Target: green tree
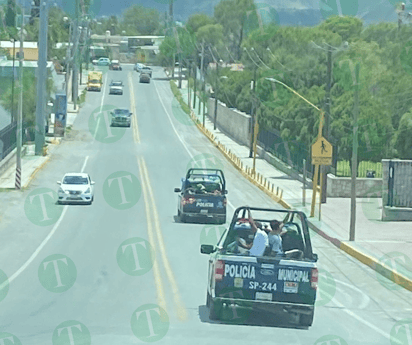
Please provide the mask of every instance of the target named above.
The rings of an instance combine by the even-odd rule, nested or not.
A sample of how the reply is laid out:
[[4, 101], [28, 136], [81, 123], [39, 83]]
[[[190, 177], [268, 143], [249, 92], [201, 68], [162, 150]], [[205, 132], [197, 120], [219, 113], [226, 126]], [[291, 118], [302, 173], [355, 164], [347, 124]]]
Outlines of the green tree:
[[196, 33], [197, 41], [200, 42], [204, 42], [207, 46], [221, 47], [223, 43], [223, 38], [224, 34], [223, 30], [223, 26], [219, 24], [208, 24], [199, 28]]
[[399, 127], [396, 139], [396, 148], [401, 159], [412, 159], [412, 112], [406, 112], [402, 117], [399, 124]]
[[214, 16], [217, 22], [223, 26], [226, 37], [227, 45], [232, 54], [239, 60], [241, 56], [241, 47], [244, 36], [245, 17], [248, 12], [252, 12], [255, 8], [253, 0], [223, 0], [215, 6], [214, 12]]
[[124, 11], [123, 15], [122, 26], [127, 29], [134, 31], [135, 34], [146, 35], [151, 35], [155, 33], [158, 29], [160, 25], [160, 20], [159, 13], [156, 9], [146, 8], [142, 6], [138, 5], [133, 5]]
[[6, 26], [9, 27], [15, 27], [16, 25], [15, 21], [16, 19], [16, 4], [15, 0], [7, 0], [6, 20]]
[[329, 18], [320, 24], [319, 28], [325, 30], [333, 32], [339, 34], [342, 38], [343, 41], [350, 41], [352, 38], [359, 37], [363, 27], [363, 23], [361, 19], [353, 17], [347, 16], [342, 17], [340, 16], [334, 16]]
[[196, 33], [201, 27], [214, 24], [214, 19], [205, 14], [199, 13], [198, 13], [191, 15], [188, 19], [186, 24], [186, 28], [190, 31], [194, 33]]

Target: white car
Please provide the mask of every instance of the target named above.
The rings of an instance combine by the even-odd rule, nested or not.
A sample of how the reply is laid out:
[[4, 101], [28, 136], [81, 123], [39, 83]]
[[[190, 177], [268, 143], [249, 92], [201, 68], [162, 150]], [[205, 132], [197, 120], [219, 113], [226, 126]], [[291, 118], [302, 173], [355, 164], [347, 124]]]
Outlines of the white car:
[[122, 81], [112, 81], [110, 84], [109, 94], [118, 94], [123, 95], [123, 85]]
[[69, 173], [64, 175], [63, 180], [56, 183], [60, 185], [58, 192], [58, 204], [69, 203], [80, 203], [91, 204], [94, 200], [94, 186], [95, 182], [91, 180], [90, 176], [85, 173]]

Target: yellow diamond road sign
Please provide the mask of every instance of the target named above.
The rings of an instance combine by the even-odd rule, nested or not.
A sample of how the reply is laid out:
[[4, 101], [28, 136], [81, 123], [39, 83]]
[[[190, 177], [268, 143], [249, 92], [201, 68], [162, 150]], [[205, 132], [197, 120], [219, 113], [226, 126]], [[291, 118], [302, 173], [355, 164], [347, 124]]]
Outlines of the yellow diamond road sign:
[[318, 164], [319, 165], [331, 165], [332, 163], [332, 158], [333, 148], [332, 146], [324, 137], [320, 136], [317, 140], [312, 146], [312, 164], [314, 165]]

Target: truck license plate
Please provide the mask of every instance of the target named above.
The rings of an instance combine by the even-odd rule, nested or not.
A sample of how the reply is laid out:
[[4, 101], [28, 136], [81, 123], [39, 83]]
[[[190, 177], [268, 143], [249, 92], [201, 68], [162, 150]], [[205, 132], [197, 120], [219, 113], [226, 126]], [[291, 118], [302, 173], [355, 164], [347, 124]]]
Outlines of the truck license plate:
[[284, 285], [284, 292], [287, 293], [297, 293], [298, 291], [298, 283], [294, 282], [285, 282]]
[[208, 214], [208, 210], [207, 209], [203, 209], [199, 211], [201, 212], [199, 213], [204, 214]]
[[256, 292], [255, 299], [258, 300], [272, 301], [272, 293], [260, 292]]

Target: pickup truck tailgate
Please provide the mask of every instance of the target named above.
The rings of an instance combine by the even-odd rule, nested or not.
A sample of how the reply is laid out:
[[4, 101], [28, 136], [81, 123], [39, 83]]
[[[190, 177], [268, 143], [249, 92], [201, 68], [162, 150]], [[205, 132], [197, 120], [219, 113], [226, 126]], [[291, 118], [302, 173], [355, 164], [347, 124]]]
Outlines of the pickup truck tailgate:
[[223, 297], [227, 291], [237, 291], [236, 298], [258, 301], [313, 304], [316, 297], [316, 289], [311, 287], [312, 270], [315, 266], [311, 262], [288, 260], [268, 260], [252, 257], [244, 257], [235, 258], [232, 256], [218, 258], [221, 266], [224, 261], [222, 280], [216, 281], [215, 292], [216, 297]]

